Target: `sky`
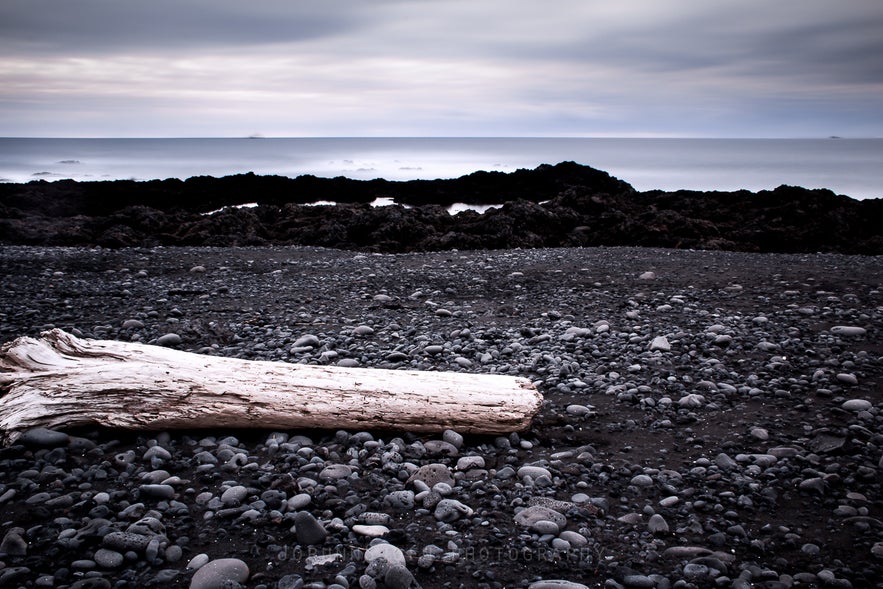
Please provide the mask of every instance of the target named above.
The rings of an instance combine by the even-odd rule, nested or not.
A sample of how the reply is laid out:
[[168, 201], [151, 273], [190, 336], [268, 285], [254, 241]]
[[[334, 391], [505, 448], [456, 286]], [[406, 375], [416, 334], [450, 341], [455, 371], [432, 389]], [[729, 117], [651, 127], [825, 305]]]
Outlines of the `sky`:
[[883, 137], [883, 0], [252, 0], [1, 0], [0, 5], [0, 136], [74, 137], [377, 136]]

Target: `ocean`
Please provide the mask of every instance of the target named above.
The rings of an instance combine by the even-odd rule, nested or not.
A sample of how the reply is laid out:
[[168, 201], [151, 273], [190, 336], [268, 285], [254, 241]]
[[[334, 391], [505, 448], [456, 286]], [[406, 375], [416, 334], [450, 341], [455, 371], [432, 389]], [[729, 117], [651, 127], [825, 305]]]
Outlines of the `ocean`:
[[883, 139], [732, 139], [548, 138], [218, 138], [196, 139], [88, 139], [0, 138], [0, 182], [65, 179], [86, 180], [186, 178], [201, 175], [221, 176], [249, 172], [287, 176], [310, 174], [322, 177], [343, 176], [358, 179], [385, 178], [391, 180], [452, 178], [480, 170], [507, 172], [570, 160], [606, 171], [640, 190], [763, 190], [785, 184], [827, 189], [858, 199], [883, 197]]

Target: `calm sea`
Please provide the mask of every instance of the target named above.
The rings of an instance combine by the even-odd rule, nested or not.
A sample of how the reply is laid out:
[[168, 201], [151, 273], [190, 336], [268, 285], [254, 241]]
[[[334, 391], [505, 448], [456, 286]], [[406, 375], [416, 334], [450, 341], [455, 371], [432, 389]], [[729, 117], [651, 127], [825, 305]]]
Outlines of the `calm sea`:
[[219, 176], [247, 172], [293, 176], [311, 174], [323, 177], [344, 176], [357, 179], [384, 178], [392, 180], [450, 178], [480, 170], [508, 172], [541, 164], [574, 161], [601, 169], [633, 185], [636, 189], [759, 190], [786, 184], [829, 189], [858, 199], [883, 197], [883, 139], [650, 139], [574, 138], [235, 138], [218, 139], [48, 139], [0, 138], [0, 180], [8, 182], [70, 178], [79, 180], [185, 178], [197, 175]]

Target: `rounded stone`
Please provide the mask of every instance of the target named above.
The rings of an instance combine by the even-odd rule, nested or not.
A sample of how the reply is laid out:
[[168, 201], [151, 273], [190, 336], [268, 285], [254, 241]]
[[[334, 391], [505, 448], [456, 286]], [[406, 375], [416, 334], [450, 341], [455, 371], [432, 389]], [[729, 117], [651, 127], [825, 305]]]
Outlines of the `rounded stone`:
[[310, 512], [301, 511], [296, 513], [294, 517], [295, 527], [295, 531], [299, 544], [313, 545], [322, 543], [327, 536], [327, 531]]
[[379, 543], [370, 547], [365, 551], [364, 558], [365, 562], [369, 564], [379, 558], [385, 558], [390, 567], [398, 565], [403, 567], [407, 566], [405, 556], [401, 549], [391, 544], [385, 543]]
[[551, 479], [552, 475], [550, 471], [543, 467], [526, 465], [519, 468], [516, 475], [520, 478], [529, 477], [536, 479], [542, 476], [545, 476]]
[[353, 471], [352, 467], [344, 464], [333, 464], [325, 467], [319, 474], [320, 480], [335, 480], [349, 477]]
[[103, 548], [100, 548], [94, 553], [93, 558], [97, 565], [104, 568], [118, 568], [123, 564], [124, 558], [122, 554], [116, 551]]
[[240, 485], [236, 485], [225, 490], [221, 496], [221, 501], [224, 505], [231, 506], [239, 505], [248, 495], [248, 489], [244, 486]]
[[453, 486], [455, 482], [450, 470], [445, 464], [433, 463], [422, 466], [408, 479], [408, 483], [417, 480], [421, 481], [430, 488], [441, 481]]
[[243, 583], [249, 578], [249, 569], [246, 563], [241, 560], [234, 558], [223, 558], [210, 561], [196, 571], [191, 580], [190, 589], [222, 589], [229, 581], [233, 581], [237, 583]]
[[851, 399], [846, 401], [841, 405], [844, 410], [856, 412], [866, 411], [872, 408], [873, 404], [869, 401], [864, 399]]
[[155, 343], [157, 345], [166, 347], [180, 345], [183, 341], [181, 337], [177, 334], [173, 333], [168, 333], [156, 339]]
[[47, 448], [67, 445], [70, 439], [69, 435], [63, 432], [58, 431], [45, 428], [34, 428], [23, 432], [17, 441], [27, 446], [39, 447], [43, 447]]
[[558, 512], [543, 506], [537, 505], [525, 508], [514, 515], [514, 521], [518, 524], [527, 527], [532, 527], [537, 521], [547, 520], [553, 522], [558, 525], [559, 529], [565, 527], [567, 523], [566, 517]]
[[434, 517], [438, 520], [444, 522], [450, 522], [455, 521], [463, 517], [468, 517], [473, 514], [473, 510], [469, 507], [459, 501], [451, 499], [442, 499], [436, 506], [434, 513]]
[[588, 589], [588, 586], [583, 584], [564, 580], [543, 580], [532, 583], [528, 586], [528, 589]]

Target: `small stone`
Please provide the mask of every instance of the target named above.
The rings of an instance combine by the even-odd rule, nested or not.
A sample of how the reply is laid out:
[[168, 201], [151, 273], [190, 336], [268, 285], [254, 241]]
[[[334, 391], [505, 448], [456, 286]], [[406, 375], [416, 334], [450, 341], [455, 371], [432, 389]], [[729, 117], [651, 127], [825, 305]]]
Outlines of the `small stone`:
[[430, 440], [424, 443], [424, 446], [427, 452], [431, 456], [448, 456], [453, 457], [459, 454], [457, 447], [450, 443], [443, 440]]
[[861, 327], [853, 326], [835, 326], [831, 328], [831, 332], [837, 335], [844, 336], [862, 336], [866, 334], [866, 329]]
[[437, 504], [434, 512], [434, 516], [437, 520], [448, 523], [455, 521], [463, 517], [468, 517], [473, 514], [473, 510], [469, 507], [459, 501], [451, 499], [443, 499]]
[[353, 532], [360, 535], [373, 538], [381, 537], [389, 533], [389, 528], [383, 525], [376, 524], [372, 525], [356, 524], [351, 527]]
[[414, 577], [405, 566], [398, 564], [394, 564], [389, 567], [384, 577], [384, 584], [387, 589], [409, 589], [414, 582]]
[[368, 336], [374, 334], [374, 330], [372, 327], [365, 325], [360, 325], [353, 329], [352, 333], [356, 336]]
[[124, 558], [122, 554], [116, 551], [103, 548], [100, 548], [94, 552], [93, 559], [97, 565], [104, 568], [118, 568], [123, 564]]
[[840, 382], [849, 385], [857, 385], [858, 381], [857, 377], [853, 374], [849, 373], [840, 373], [836, 375], [836, 379]]
[[155, 340], [156, 345], [167, 347], [179, 345], [181, 344], [183, 340], [178, 334], [172, 333], [168, 333], [160, 337]]
[[24, 528], [14, 527], [7, 532], [0, 543], [0, 556], [8, 555], [9, 556], [25, 556], [27, 553], [27, 543], [22, 536], [25, 532]]
[[333, 464], [325, 467], [319, 474], [319, 480], [333, 480], [342, 479], [350, 476], [353, 471], [352, 467], [344, 464]]
[[856, 412], [867, 411], [873, 406], [871, 402], [867, 400], [863, 399], [851, 399], [846, 401], [841, 405], [844, 410]]
[[593, 409], [587, 406], [578, 404], [571, 404], [566, 407], [565, 411], [570, 415], [581, 417], [589, 416], [594, 415]]
[[552, 477], [551, 473], [547, 468], [536, 466], [528, 466], [521, 466], [516, 473], [519, 478], [530, 477], [536, 479], [542, 476], [550, 478]]
[[465, 471], [475, 469], [483, 469], [485, 466], [485, 459], [481, 456], [465, 456], [458, 459], [456, 466], [456, 470], [461, 471]]
[[653, 578], [644, 575], [636, 574], [630, 574], [624, 576], [622, 580], [623, 586], [636, 589], [654, 589], [657, 585]]
[[560, 513], [544, 506], [536, 505], [526, 508], [515, 514], [514, 519], [515, 523], [528, 528], [532, 526], [537, 522], [543, 520], [551, 521], [557, 524], [560, 529], [565, 527], [567, 523], [566, 517]]
[[654, 514], [649, 518], [648, 525], [648, 531], [653, 534], [667, 534], [669, 531], [669, 526], [665, 519], [659, 514]]
[[589, 589], [586, 585], [565, 580], [544, 580], [531, 583], [528, 587], [528, 589]]
[[248, 495], [248, 489], [240, 484], [229, 488], [224, 491], [220, 498], [222, 503], [227, 506], [238, 506]]
[[644, 474], [640, 474], [635, 476], [631, 479], [630, 484], [635, 486], [644, 488], [653, 486], [654, 483], [653, 480], [650, 476]]
[[678, 400], [678, 405], [683, 408], [698, 408], [705, 404], [706, 400], [705, 396], [698, 394], [692, 393], [686, 395]]
[[412, 482], [416, 480], [422, 481], [430, 488], [441, 481], [453, 486], [455, 482], [450, 470], [446, 465], [438, 463], [432, 463], [420, 467], [416, 472], [409, 477], [408, 482]]
[[405, 567], [406, 561], [404, 553], [397, 547], [391, 544], [385, 543], [379, 543], [369, 547], [365, 552], [364, 557], [365, 563], [370, 563], [380, 558], [385, 558], [390, 567], [398, 565]]
[[637, 277], [641, 280], [652, 280], [656, 279], [657, 276], [655, 272], [651, 271], [646, 271], [642, 273]]
[[139, 486], [139, 490], [143, 496], [159, 499], [172, 499], [175, 495], [175, 490], [171, 485], [163, 484], [146, 484]]
[[764, 428], [759, 427], [751, 428], [750, 434], [752, 437], [760, 441], [767, 441], [769, 438], [769, 432]]
[[547, 534], [557, 535], [560, 531], [560, 527], [555, 522], [547, 520], [539, 520], [529, 527], [530, 529], [542, 535]]
[[189, 570], [196, 570], [200, 568], [206, 564], [210, 561], [210, 557], [206, 553], [201, 553], [194, 556], [188, 563], [185, 568]]
[[241, 560], [234, 558], [223, 558], [210, 561], [196, 571], [191, 580], [190, 589], [223, 589], [228, 581], [232, 581], [238, 583], [243, 583], [249, 578], [249, 569], [246, 563]]
[[67, 445], [70, 439], [69, 435], [63, 432], [58, 431], [45, 428], [34, 428], [23, 432], [17, 441], [27, 446], [50, 448], [51, 447], [57, 447]]
[[304, 348], [306, 347], [317, 348], [321, 346], [321, 342], [317, 336], [310, 334], [306, 334], [297, 339], [291, 346], [293, 348]]
[[650, 345], [650, 351], [658, 351], [667, 352], [671, 351], [671, 345], [668, 339], [664, 336], [656, 336], [652, 341]]
[[448, 429], [443, 432], [442, 436], [442, 440], [450, 444], [459, 450], [463, 446], [464, 440], [463, 436], [454, 430]]
[[294, 517], [295, 527], [295, 532], [299, 543], [306, 545], [313, 545], [322, 543], [327, 536], [327, 531], [310, 512], [302, 511], [296, 513]]

